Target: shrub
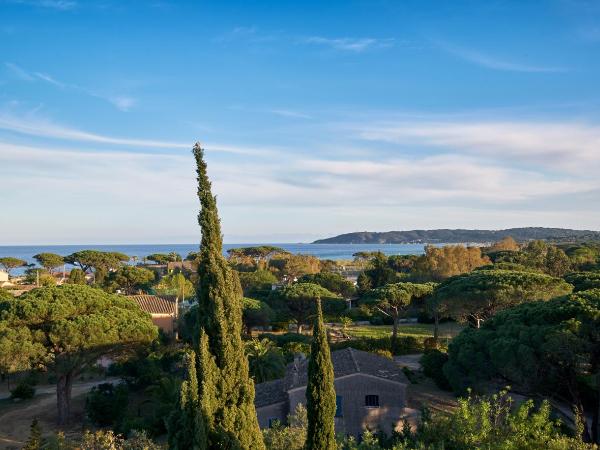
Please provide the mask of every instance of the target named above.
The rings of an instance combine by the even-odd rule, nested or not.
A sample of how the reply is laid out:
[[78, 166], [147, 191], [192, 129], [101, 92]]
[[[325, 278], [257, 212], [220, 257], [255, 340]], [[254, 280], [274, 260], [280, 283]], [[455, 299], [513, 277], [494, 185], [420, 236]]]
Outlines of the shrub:
[[11, 390], [10, 399], [30, 399], [34, 397], [36, 391], [34, 387], [29, 380], [24, 380], [19, 382], [15, 389]]
[[126, 412], [128, 401], [129, 390], [125, 384], [120, 384], [116, 386], [111, 383], [104, 383], [92, 388], [86, 399], [86, 412], [90, 420], [95, 424], [99, 426], [109, 426], [120, 422]]
[[426, 350], [420, 361], [423, 369], [423, 373], [428, 377], [432, 378], [437, 386], [441, 389], [447, 390], [451, 390], [450, 384], [443, 371], [443, 366], [448, 360], [448, 355], [436, 349]]

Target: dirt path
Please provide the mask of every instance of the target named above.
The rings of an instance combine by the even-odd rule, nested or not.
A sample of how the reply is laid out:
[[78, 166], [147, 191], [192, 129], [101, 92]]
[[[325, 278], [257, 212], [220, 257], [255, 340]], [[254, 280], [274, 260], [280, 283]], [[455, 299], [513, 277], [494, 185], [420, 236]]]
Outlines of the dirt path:
[[[33, 399], [6, 405], [0, 406], [0, 449], [20, 449], [29, 436], [32, 419], [37, 418], [44, 436], [50, 435], [59, 430], [56, 424], [56, 386], [42, 386], [37, 391], [36, 395]], [[76, 435], [81, 433], [84, 416], [85, 395], [92, 387], [102, 383], [119, 381], [115, 378], [86, 382], [74, 383], [72, 390], [72, 423], [61, 430], [68, 436]]]

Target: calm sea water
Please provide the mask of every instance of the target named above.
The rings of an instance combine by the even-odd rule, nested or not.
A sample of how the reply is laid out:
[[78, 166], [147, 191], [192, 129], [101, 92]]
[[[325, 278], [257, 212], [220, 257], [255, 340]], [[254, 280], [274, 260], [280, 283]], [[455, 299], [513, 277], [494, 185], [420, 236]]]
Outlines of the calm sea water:
[[[91, 249], [105, 251], [115, 251], [124, 253], [130, 256], [137, 256], [140, 260], [145, 256], [155, 253], [167, 253], [173, 251], [178, 253], [185, 257], [189, 252], [198, 250], [198, 244], [136, 244], [134, 245], [64, 245], [42, 246], [0, 246], [0, 257], [11, 256], [25, 260], [30, 263], [34, 263], [33, 255], [44, 252], [50, 252], [65, 256], [74, 252], [86, 249]], [[263, 244], [250, 244], [224, 244], [224, 255], [227, 250], [232, 248], [262, 245], [274, 245], [296, 254], [310, 254], [322, 259], [331, 259], [335, 260], [352, 259], [353, 254], [360, 251], [380, 251], [387, 255], [423, 254], [424, 244], [295, 244], [285, 243]], [[14, 270], [13, 274], [23, 273], [23, 270]]]

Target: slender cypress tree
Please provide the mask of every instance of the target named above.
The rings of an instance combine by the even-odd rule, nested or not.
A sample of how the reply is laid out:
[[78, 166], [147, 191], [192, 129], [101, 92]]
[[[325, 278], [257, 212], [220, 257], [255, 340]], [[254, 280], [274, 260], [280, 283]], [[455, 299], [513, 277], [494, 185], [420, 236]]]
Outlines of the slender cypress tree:
[[24, 450], [41, 450], [42, 448], [43, 442], [41, 430], [37, 418], [34, 418], [30, 426], [30, 435], [23, 449]]
[[336, 450], [334, 419], [336, 407], [336, 397], [334, 385], [334, 374], [330, 351], [322, 316], [321, 301], [317, 298], [317, 314], [313, 329], [313, 340], [311, 346], [311, 353], [308, 366], [308, 380], [306, 393], [308, 422], [306, 446], [306, 450]]
[[197, 361], [195, 352], [191, 351], [186, 357], [186, 364], [187, 374], [186, 379], [182, 384], [180, 392], [179, 409], [173, 412], [168, 422], [169, 442], [169, 448], [173, 450], [203, 450], [207, 448], [207, 440], [204, 420], [200, 406], [198, 382], [196, 367]]
[[212, 194], [203, 150], [198, 142], [193, 149], [197, 167], [198, 195], [201, 207], [198, 219], [202, 233], [199, 260], [197, 299], [199, 306], [200, 341], [199, 346], [199, 363], [200, 403], [207, 426], [208, 436], [208, 448], [218, 448], [251, 450], [264, 450], [264, 445], [254, 406], [254, 385], [248, 373], [248, 363], [242, 339], [242, 292], [239, 279], [222, 255], [222, 239], [216, 199]]

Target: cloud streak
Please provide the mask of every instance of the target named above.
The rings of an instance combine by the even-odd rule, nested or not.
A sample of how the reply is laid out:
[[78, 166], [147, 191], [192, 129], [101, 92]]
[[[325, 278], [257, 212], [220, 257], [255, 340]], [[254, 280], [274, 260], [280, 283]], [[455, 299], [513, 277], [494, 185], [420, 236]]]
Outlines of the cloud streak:
[[352, 38], [348, 37], [340, 38], [328, 38], [320, 36], [311, 36], [303, 39], [300, 41], [306, 44], [325, 46], [335, 50], [348, 52], [361, 53], [371, 49], [391, 47], [394, 43], [395, 39], [361, 38]]
[[5, 65], [10, 71], [15, 76], [22, 81], [31, 82], [41, 81], [61, 89], [66, 89], [80, 93], [92, 97], [107, 101], [121, 111], [126, 112], [130, 110], [137, 102], [135, 98], [128, 96], [117, 96], [101, 94], [94, 90], [82, 87], [75, 84], [67, 83], [60, 81], [45, 73], [26, 70], [14, 63], [6, 61]]
[[487, 54], [479, 51], [458, 46], [442, 41], [433, 41], [439, 48], [452, 55], [460, 59], [482, 67], [494, 70], [515, 72], [536, 73], [558, 73], [567, 72], [568, 68], [551, 66], [536, 65], [508, 60]]

